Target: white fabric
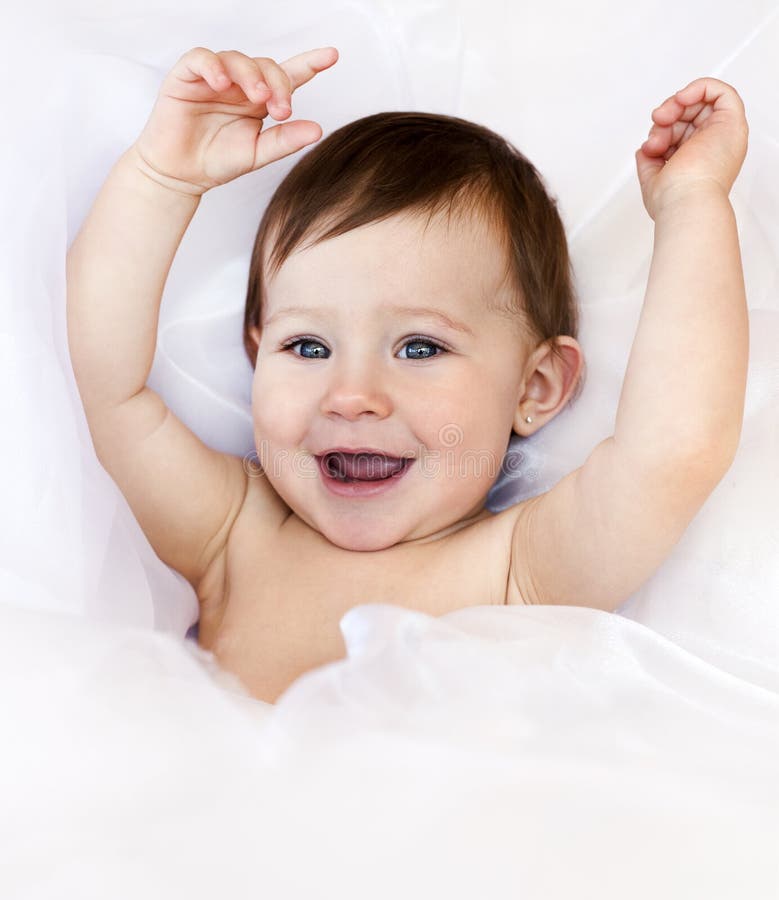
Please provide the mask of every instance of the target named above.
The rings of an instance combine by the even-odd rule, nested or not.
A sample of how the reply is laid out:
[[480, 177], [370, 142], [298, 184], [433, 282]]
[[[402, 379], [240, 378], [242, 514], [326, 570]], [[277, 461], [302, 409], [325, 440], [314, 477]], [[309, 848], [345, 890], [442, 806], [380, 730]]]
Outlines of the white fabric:
[[193, 656], [206, 656], [188, 641], [189, 653], [170, 635], [0, 605], [0, 684], [0, 718], [15, 725], [2, 746], [0, 860], [5, 897], [29, 900], [241, 897], [472, 898], [664, 897], [769, 900], [777, 891], [779, 697], [728, 675], [634, 622], [589, 608], [473, 608], [438, 619], [379, 604], [353, 608], [340, 623], [350, 658], [309, 672], [273, 706], [241, 696], [223, 676], [215, 683]]
[[[779, 114], [775, 94], [779, 17], [775, 2], [656, 4], [641, 13], [606, 0], [581, 7], [554, 0], [537, 9], [491, 2], [266, 2], [110, 4], [76, 0], [10, 25], [3, 83], [15, 86], [3, 114], [0, 301], [0, 700], [2, 714], [0, 868], [4, 897], [236, 896], [249, 885], [272, 895], [545, 897], [596, 896], [775, 897], [779, 736], [779, 481], [772, 475], [779, 452], [779, 187]], [[342, 54], [337, 65], [299, 92], [294, 113], [318, 121], [325, 130], [382, 109], [426, 109], [478, 120], [513, 139], [543, 173], [566, 221], [579, 287], [588, 382], [579, 402], [513, 451], [489, 501], [496, 510], [550, 487], [611, 431], [648, 273], [652, 234], [635, 178], [633, 152], [646, 135], [654, 105], [704, 72], [731, 81], [744, 98], [751, 126], [749, 155], [732, 195], [740, 229], [750, 311], [750, 371], [741, 447], [733, 466], [661, 568], [615, 615], [571, 608], [471, 609], [436, 620], [390, 607], [358, 606], [341, 621], [349, 658], [302, 677], [273, 708], [249, 699], [182, 635], [198, 615], [190, 586], [155, 557], [117, 488], [95, 460], [67, 355], [64, 254], [113, 162], [140, 131], [165, 72], [184, 50], [199, 45], [284, 58], [308, 47], [335, 45]], [[206, 194], [178, 253], [165, 290], [152, 383], [179, 416], [212, 446], [238, 454], [250, 452], [249, 367], [241, 348], [240, 323], [251, 244], [264, 204], [293, 159]]]

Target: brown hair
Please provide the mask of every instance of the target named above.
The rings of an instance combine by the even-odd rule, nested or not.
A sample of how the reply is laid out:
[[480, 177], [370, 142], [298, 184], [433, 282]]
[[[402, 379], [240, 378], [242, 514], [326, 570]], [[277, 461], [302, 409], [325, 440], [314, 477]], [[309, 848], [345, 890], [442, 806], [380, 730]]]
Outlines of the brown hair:
[[[251, 326], [260, 327], [264, 290], [263, 260], [269, 238], [273, 235], [268, 264], [272, 276], [307, 236], [318, 233], [311, 245], [402, 212], [427, 211], [430, 217], [445, 207], [483, 214], [507, 250], [506, 276], [514, 288], [515, 301], [507, 312], [521, 317], [539, 343], [547, 340], [553, 353], [561, 355], [555, 340], [558, 335], [578, 336], [578, 311], [564, 228], [553, 199], [548, 195], [538, 171], [512, 144], [487, 128], [456, 117], [420, 112], [383, 112], [364, 117], [339, 128], [307, 152], [288, 173], [274, 193], [261, 220], [252, 252], [244, 320], [244, 346], [254, 368], [257, 349], [248, 331]], [[582, 378], [568, 402], [581, 393]]]

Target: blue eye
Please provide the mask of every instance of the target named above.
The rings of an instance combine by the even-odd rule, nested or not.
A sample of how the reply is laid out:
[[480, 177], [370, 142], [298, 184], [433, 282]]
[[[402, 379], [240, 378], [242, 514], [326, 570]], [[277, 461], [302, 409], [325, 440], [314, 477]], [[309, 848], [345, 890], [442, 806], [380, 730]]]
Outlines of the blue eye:
[[[317, 341], [312, 339], [299, 338], [284, 345], [282, 349], [287, 350], [299, 345], [301, 346], [301, 353], [296, 355], [306, 359], [323, 359], [328, 357], [330, 351]], [[313, 352], [309, 355], [304, 352], [305, 348], [313, 348]]]
[[[418, 338], [414, 338], [406, 343], [403, 349], [408, 348], [408, 355], [402, 358], [414, 360], [420, 360], [429, 359], [446, 352], [444, 348], [438, 344], [429, 340]], [[438, 352], [425, 352], [431, 349]]]

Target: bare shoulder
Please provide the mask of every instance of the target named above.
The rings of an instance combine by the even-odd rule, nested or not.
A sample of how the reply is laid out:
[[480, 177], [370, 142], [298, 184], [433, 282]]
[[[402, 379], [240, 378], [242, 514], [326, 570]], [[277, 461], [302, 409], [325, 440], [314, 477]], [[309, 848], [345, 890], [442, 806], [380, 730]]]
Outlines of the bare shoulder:
[[159, 558], [182, 575], [200, 597], [204, 580], [213, 584], [212, 570], [217, 567], [229, 534], [249, 496], [265, 510], [271, 523], [283, 506], [268, 483], [261, 469], [245, 468], [243, 459], [208, 446], [169, 409], [160, 395], [147, 386], [120, 404], [91, 413], [89, 425], [97, 457], [123, 494], [150, 544]]

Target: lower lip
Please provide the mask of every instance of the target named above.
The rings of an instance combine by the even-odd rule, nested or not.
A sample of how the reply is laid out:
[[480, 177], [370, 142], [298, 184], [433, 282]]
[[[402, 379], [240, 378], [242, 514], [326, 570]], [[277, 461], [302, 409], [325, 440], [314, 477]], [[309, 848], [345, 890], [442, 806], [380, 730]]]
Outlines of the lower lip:
[[402, 480], [413, 464], [414, 460], [409, 460], [399, 472], [385, 479], [374, 481], [363, 481], [345, 482], [332, 477], [328, 472], [324, 463], [324, 457], [317, 457], [321, 477], [326, 487], [332, 494], [343, 497], [370, 497], [379, 495], [391, 490]]

